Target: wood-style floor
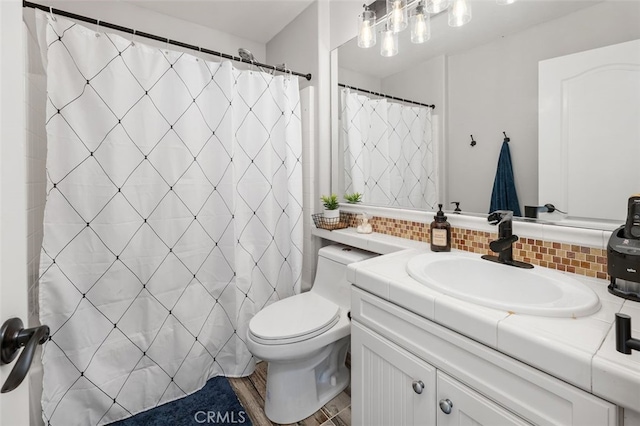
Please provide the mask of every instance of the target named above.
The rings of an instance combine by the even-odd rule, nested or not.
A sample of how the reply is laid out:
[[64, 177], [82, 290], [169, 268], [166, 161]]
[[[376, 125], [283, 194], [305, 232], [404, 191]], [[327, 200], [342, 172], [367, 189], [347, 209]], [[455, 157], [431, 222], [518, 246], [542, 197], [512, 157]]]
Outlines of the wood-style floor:
[[[250, 376], [242, 378], [229, 378], [229, 382], [236, 393], [241, 403], [244, 407], [254, 426], [267, 426], [276, 425], [267, 418], [264, 412], [264, 400], [266, 392], [266, 384], [267, 362], [260, 362], [256, 367], [255, 372]], [[309, 417], [294, 424], [296, 425], [305, 426], [350, 426], [351, 422], [351, 405], [350, 388], [348, 388], [324, 406], [318, 411]]]

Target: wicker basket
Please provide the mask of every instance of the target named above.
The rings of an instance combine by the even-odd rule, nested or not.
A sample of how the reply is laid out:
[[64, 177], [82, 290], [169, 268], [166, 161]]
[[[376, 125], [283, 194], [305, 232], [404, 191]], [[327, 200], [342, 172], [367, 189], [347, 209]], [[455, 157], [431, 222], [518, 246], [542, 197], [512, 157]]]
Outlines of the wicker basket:
[[346, 215], [340, 212], [340, 218], [326, 218], [323, 213], [312, 214], [312, 216], [315, 226], [322, 229], [331, 230], [347, 228], [349, 226], [346, 219]]

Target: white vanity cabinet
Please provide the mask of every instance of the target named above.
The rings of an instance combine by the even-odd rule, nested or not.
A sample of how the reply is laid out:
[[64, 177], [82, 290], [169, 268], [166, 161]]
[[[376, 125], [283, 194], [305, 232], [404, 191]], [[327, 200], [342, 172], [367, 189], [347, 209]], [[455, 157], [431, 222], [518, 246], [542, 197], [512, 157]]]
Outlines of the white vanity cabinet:
[[527, 422], [451, 377], [438, 370], [437, 379], [437, 396], [439, 408], [435, 424], [439, 426], [481, 425], [490, 426], [521, 426], [532, 425]]
[[425, 425], [452, 426], [457, 425], [518, 426], [531, 425], [498, 405], [451, 377], [357, 323], [353, 323], [352, 332], [352, 395], [359, 395], [363, 398], [352, 398], [352, 421], [354, 425], [381, 426], [394, 425], [409, 425], [416, 426]]
[[352, 322], [352, 339], [351, 344], [352, 374], [351, 393], [363, 397], [352, 400], [352, 424], [357, 425], [378, 426], [395, 425], [420, 425], [435, 424], [436, 414], [436, 369], [432, 366], [367, 329], [356, 322]]
[[352, 421], [354, 426], [389, 425], [397, 426], [406, 425], [480, 425], [491, 426], [514, 425], [538, 425], [617, 426], [618, 410], [616, 406], [486, 346], [356, 287], [352, 287]]

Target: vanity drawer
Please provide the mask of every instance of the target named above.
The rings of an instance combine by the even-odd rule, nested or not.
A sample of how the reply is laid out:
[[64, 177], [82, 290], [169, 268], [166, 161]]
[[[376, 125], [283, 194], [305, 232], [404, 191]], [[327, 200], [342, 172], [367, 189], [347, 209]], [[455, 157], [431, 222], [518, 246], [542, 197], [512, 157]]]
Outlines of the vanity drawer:
[[490, 399], [535, 424], [548, 425], [613, 426], [617, 424], [618, 411], [616, 406], [501, 353], [357, 288], [352, 286], [352, 319], [393, 342]]

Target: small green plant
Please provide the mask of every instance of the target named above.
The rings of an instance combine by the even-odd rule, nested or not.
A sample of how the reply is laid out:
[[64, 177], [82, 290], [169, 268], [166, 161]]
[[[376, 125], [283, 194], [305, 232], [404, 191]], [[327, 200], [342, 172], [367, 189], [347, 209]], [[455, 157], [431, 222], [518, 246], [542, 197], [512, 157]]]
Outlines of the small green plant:
[[358, 203], [362, 201], [362, 194], [361, 194], [357, 192], [355, 193], [349, 194], [345, 194], [344, 197], [347, 202], [353, 204]]
[[339, 208], [339, 202], [336, 194], [332, 194], [329, 196], [322, 196], [321, 199], [326, 210], [335, 210]]

